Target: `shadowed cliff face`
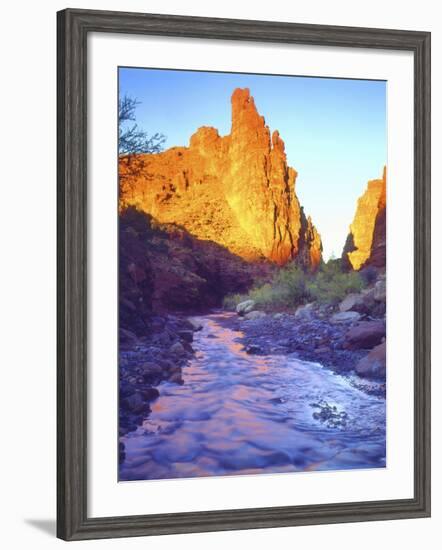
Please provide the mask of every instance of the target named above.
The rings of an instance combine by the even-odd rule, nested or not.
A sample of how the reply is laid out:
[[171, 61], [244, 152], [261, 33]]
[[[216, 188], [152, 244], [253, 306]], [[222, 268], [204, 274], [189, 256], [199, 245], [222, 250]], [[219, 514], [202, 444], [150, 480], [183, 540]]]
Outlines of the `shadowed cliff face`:
[[130, 207], [121, 212], [119, 223], [119, 308], [120, 330], [130, 331], [136, 335], [144, 335], [150, 326], [152, 316], [170, 311], [180, 312], [197, 312], [221, 305], [223, 297], [229, 293], [246, 292], [257, 278], [268, 278], [275, 267], [269, 263], [250, 264], [218, 244], [195, 238], [182, 228], [172, 224], [160, 224], [149, 215]]
[[382, 179], [372, 180], [368, 182], [367, 188], [363, 195], [359, 198], [356, 211], [342, 255], [343, 260], [348, 266], [356, 270], [369, 266], [374, 266], [380, 268], [385, 268], [386, 262], [386, 168], [384, 168]]
[[276, 130], [272, 135], [263, 117], [259, 115], [248, 89], [236, 89], [232, 96], [232, 125], [230, 135], [220, 137], [216, 128], [202, 127], [191, 137], [189, 147], [175, 147], [159, 154], [120, 158], [120, 210], [132, 205], [155, 217], [159, 222], [179, 224], [199, 239], [210, 240], [225, 247], [233, 253], [249, 261], [268, 259], [280, 265], [295, 259], [307, 267], [315, 268], [321, 260], [321, 239], [310, 219], [305, 218], [295, 192], [296, 171], [288, 166], [283, 142]]

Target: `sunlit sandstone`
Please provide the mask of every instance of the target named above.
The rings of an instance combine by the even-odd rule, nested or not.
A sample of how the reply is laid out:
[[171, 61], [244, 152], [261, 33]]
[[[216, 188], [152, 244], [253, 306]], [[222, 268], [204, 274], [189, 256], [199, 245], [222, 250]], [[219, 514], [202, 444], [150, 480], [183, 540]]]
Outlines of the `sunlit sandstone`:
[[353, 269], [358, 270], [369, 265], [373, 265], [377, 267], [385, 267], [385, 248], [386, 200], [386, 167], [384, 169], [382, 178], [369, 181], [366, 189], [364, 193], [358, 200], [356, 211], [352, 224], [350, 226], [350, 233], [343, 254], [349, 261]]
[[267, 259], [282, 265], [295, 258], [308, 267], [316, 268], [321, 259], [322, 247], [320, 237], [311, 220], [305, 216], [295, 192], [296, 171], [287, 165], [284, 143], [276, 130], [272, 135], [264, 119], [258, 112], [248, 89], [236, 89], [231, 96], [232, 119], [231, 134], [221, 137], [213, 127], [200, 127], [192, 137], [188, 147], [174, 147], [161, 153], [120, 159], [120, 209], [132, 205], [150, 214], [162, 223], [173, 223], [183, 226], [188, 232], [201, 239], [214, 241], [247, 260]]

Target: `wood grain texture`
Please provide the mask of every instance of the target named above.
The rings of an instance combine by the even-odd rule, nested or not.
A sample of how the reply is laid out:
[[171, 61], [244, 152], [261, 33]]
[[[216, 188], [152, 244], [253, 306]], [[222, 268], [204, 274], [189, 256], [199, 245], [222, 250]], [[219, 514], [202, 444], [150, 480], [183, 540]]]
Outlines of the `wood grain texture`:
[[[57, 22], [57, 83], [57, 150], [57, 242], [57, 310], [58, 322], [57, 345], [57, 536], [65, 540], [73, 540], [241, 529], [424, 517], [430, 516], [430, 33], [424, 32], [190, 17], [83, 10], [59, 11]], [[414, 76], [415, 105], [414, 110], [415, 140], [414, 149], [415, 291], [415, 400], [414, 499], [317, 505], [98, 518], [87, 518], [87, 197], [87, 36], [88, 32], [104, 32], [166, 36], [357, 47], [413, 51], [415, 65]]]

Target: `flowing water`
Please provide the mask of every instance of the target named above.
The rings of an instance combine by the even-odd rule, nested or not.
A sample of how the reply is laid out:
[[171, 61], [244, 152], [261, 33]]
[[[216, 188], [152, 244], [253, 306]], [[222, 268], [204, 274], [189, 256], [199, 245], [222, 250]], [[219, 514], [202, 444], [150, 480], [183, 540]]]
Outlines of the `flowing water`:
[[221, 313], [198, 318], [204, 328], [196, 333], [193, 346], [196, 352], [194, 359], [183, 370], [184, 386], [164, 382], [159, 386], [160, 396], [152, 405], [152, 411], [140, 427], [122, 438], [126, 448], [126, 459], [120, 467], [120, 480], [161, 479], [201, 476], [385, 467], [385, 399], [368, 395], [353, 387], [348, 380], [316, 364], [304, 362], [292, 357], [279, 355], [267, 356], [248, 355], [237, 340], [242, 334], [227, 327], [225, 321], [229, 314]]

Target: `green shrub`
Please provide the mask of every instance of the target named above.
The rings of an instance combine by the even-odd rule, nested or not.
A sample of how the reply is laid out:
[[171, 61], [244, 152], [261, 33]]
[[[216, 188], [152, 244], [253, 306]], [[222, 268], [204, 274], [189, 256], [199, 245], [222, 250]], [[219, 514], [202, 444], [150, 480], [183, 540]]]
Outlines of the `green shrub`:
[[275, 286], [279, 287], [284, 290], [289, 305], [298, 305], [304, 302], [308, 298], [307, 287], [308, 279], [311, 277], [305, 272], [294, 264], [291, 264], [280, 271], [276, 276], [274, 282]]
[[225, 309], [234, 310], [237, 304], [247, 299], [254, 300], [257, 308], [268, 311], [291, 308], [305, 302], [307, 296], [307, 283], [308, 275], [299, 268], [294, 265], [290, 265], [277, 272], [270, 283], [259, 284], [252, 288], [247, 295], [234, 294], [226, 296], [223, 303]]
[[257, 309], [268, 311], [294, 309], [305, 302], [314, 301], [335, 305], [344, 299], [346, 295], [352, 292], [360, 292], [367, 284], [363, 277], [357, 272], [342, 272], [340, 261], [330, 260], [327, 264], [323, 263], [316, 273], [307, 273], [294, 264], [288, 265], [277, 272], [270, 283], [257, 285], [251, 289], [247, 295], [235, 294], [226, 296], [224, 300], [224, 307], [228, 310], [235, 310], [237, 304], [244, 300], [251, 299], [255, 301]]
[[255, 301], [255, 303], [258, 309], [269, 310], [276, 308], [284, 307], [287, 300], [287, 293], [285, 289], [268, 283], [252, 289], [249, 294], [249, 298]]
[[338, 263], [330, 262], [321, 267], [316, 276], [311, 279], [307, 285], [307, 289], [310, 299], [323, 303], [335, 305], [345, 298], [346, 295], [353, 292], [359, 292], [364, 288], [365, 284], [364, 280], [358, 272], [342, 272]]

